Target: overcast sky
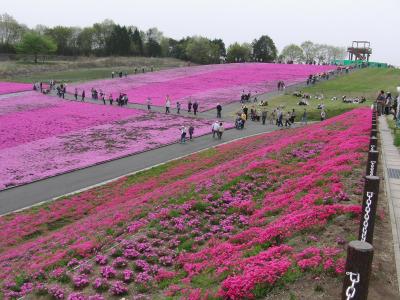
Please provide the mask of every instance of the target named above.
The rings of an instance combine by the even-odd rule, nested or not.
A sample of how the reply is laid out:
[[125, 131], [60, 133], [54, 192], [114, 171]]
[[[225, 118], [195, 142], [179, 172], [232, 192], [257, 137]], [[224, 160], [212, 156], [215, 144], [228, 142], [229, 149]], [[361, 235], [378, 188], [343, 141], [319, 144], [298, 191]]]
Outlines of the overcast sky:
[[143, 30], [157, 26], [165, 35], [178, 39], [185, 36], [202, 35], [211, 38], [222, 38], [227, 46], [234, 42], [249, 42], [264, 34], [270, 35], [280, 51], [286, 45], [292, 43], [299, 44], [307, 39], [317, 43], [326, 43], [339, 46], [347, 46], [354, 40], [369, 40], [373, 51], [371, 61], [387, 62], [400, 66], [400, 0], [185, 0], [61, 0], [1, 0], [0, 13], [7, 13], [13, 16], [20, 22], [32, 27], [38, 24], [48, 25], [88, 26], [107, 18], [123, 25], [134, 25]]

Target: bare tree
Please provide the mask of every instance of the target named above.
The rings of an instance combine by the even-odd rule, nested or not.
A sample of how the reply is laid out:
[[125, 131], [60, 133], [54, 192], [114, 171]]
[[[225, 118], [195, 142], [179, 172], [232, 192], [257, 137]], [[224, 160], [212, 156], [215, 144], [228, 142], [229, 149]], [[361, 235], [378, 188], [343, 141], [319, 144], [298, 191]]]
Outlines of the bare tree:
[[281, 58], [282, 58], [288, 62], [289, 61], [299, 63], [304, 61], [304, 56], [303, 49], [297, 45], [294, 44], [290, 44], [283, 49], [281, 53]]
[[11, 16], [6, 13], [1, 15], [0, 16], [0, 44], [13, 44], [18, 43], [21, 39], [24, 33], [28, 30], [27, 26], [20, 24]]
[[316, 47], [314, 43], [310, 41], [304, 41], [300, 46], [303, 50], [306, 63], [310, 63], [316, 60]]

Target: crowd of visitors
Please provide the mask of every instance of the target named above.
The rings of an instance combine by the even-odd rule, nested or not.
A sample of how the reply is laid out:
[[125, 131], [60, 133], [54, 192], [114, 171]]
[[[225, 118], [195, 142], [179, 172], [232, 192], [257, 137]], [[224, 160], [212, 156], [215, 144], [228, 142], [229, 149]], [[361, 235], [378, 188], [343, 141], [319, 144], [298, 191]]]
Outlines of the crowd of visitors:
[[[279, 127], [290, 127], [295, 123], [297, 115], [295, 109], [284, 111], [284, 107], [280, 106], [271, 110], [267, 110], [268, 104], [268, 100], [262, 100], [258, 102], [256, 90], [253, 98], [250, 91], [246, 92], [243, 89], [240, 99], [242, 106], [240, 111], [236, 113], [235, 126], [238, 129], [244, 129], [247, 121], [259, 122], [263, 125], [270, 124], [274, 124]], [[115, 100], [118, 106], [128, 106], [128, 97], [125, 93], [121, 93], [114, 99], [111, 93], [107, 96], [104, 90], [91, 88], [91, 99], [102, 101], [104, 105], [108, 104], [112, 106]], [[67, 91], [67, 86], [65, 83], [57, 84], [52, 80], [47, 84], [40, 82], [34, 84], [34, 90], [39, 90], [43, 93], [49, 93], [53, 90], [56, 90], [58, 96], [64, 98]], [[382, 91], [378, 97], [377, 101], [378, 111], [388, 114], [392, 105], [390, 92], [386, 94]], [[184, 125], [180, 127], [180, 143], [185, 143], [192, 140], [195, 128], [192, 124], [189, 126]], [[222, 139], [224, 128], [223, 122], [216, 120], [212, 125], [211, 129], [213, 138]], [[187, 104], [187, 112], [196, 116], [199, 110], [199, 102], [196, 100], [188, 99]], [[309, 100], [311, 100], [311, 95], [300, 91], [293, 92], [293, 96], [301, 98], [298, 105], [309, 105]], [[331, 72], [314, 75], [310, 75], [307, 80], [307, 85], [313, 84], [322, 79], [329, 79]], [[168, 94], [165, 100], [165, 114], [171, 114], [173, 102]], [[86, 97], [85, 90], [79, 91], [75, 88], [74, 93], [74, 97], [77, 102], [79, 97], [83, 103]], [[120, 71], [116, 72], [112, 71], [111, 78], [119, 77], [120, 78], [127, 77], [129, 73]], [[217, 102], [216, 109], [216, 115], [217, 119], [222, 119], [222, 105]], [[320, 116], [322, 122], [326, 117], [326, 112], [323, 103], [317, 105], [321, 111]], [[308, 119], [308, 114], [306, 108], [301, 115], [301, 123], [305, 125]], [[284, 81], [281, 80], [277, 82], [277, 91], [284, 91], [286, 87]], [[147, 111], [152, 112], [152, 100], [149, 96], [146, 100]], [[176, 100], [176, 113], [181, 115], [182, 107], [182, 103]], [[366, 98], [363, 97], [351, 99], [352, 102], [364, 102]], [[322, 100], [324, 95], [317, 95], [315, 99]], [[349, 99], [344, 96], [341, 101], [348, 103]], [[339, 69], [332, 72], [343, 72]], [[137, 68], [134, 71], [135, 74], [139, 72]], [[144, 74], [145, 70], [143, 67], [142, 71]]]
[[[121, 78], [129, 76], [127, 71], [112, 71], [111, 74], [111, 78]], [[140, 68], [135, 68], [134, 70], [134, 74], [142, 73], [146, 73], [148, 71], [153, 72], [154, 70], [153, 66], [152, 68], [151, 66], [150, 69], [148, 69], [144, 67]]]
[[219, 140], [223, 139], [222, 138], [223, 133], [225, 129], [223, 123], [223, 122], [217, 120], [212, 124], [211, 129], [213, 137], [213, 138], [217, 138]]
[[377, 97], [376, 102], [376, 106], [378, 114], [379, 115], [383, 115], [383, 114], [387, 115], [392, 114], [396, 117], [397, 116], [397, 112], [398, 100], [396, 97], [392, 97], [391, 92], [386, 92], [386, 93], [382, 90], [381, 90]]
[[243, 89], [241, 96], [240, 103], [250, 102], [251, 94], [250, 90], [247, 94]]

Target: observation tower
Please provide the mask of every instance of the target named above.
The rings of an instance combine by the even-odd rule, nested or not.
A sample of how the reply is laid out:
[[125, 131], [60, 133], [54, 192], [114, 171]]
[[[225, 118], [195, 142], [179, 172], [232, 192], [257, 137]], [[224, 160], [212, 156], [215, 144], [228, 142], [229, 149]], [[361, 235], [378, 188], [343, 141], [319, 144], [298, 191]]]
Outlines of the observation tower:
[[351, 61], [358, 60], [364, 62], [369, 62], [370, 55], [372, 54], [372, 49], [370, 46], [370, 42], [368, 41], [353, 41], [351, 47], [348, 47], [347, 51], [349, 54], [349, 60]]

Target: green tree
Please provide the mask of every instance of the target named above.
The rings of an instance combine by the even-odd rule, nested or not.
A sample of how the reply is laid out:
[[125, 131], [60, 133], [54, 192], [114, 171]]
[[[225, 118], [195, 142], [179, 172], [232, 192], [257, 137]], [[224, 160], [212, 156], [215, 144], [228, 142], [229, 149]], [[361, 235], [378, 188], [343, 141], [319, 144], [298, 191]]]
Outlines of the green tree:
[[57, 52], [55, 53], [62, 55], [71, 55], [72, 53], [72, 48], [71, 46], [73, 42], [72, 41], [73, 33], [72, 28], [61, 26], [56, 26], [45, 31], [45, 35], [49, 36], [57, 45]]
[[210, 42], [218, 47], [218, 52], [220, 57], [226, 57], [226, 49], [225, 44], [222, 39], [215, 39]]
[[114, 24], [114, 28], [106, 44], [107, 53], [111, 55], [129, 55], [131, 50], [131, 43], [130, 34], [125, 26], [115, 25]]
[[148, 39], [147, 43], [146, 44], [146, 52], [147, 56], [152, 57], [158, 57], [162, 55], [162, 50], [161, 46], [156, 40], [152, 39]]
[[155, 27], [147, 30], [145, 34], [146, 41], [145, 46], [145, 52], [147, 56], [153, 57], [157, 57], [162, 56], [162, 49], [160, 44], [163, 37], [163, 33], [156, 28]]
[[252, 47], [250, 44], [246, 43], [240, 44], [236, 42], [228, 47], [226, 60], [229, 62], [246, 61], [250, 59]]
[[32, 54], [34, 55], [34, 62], [37, 63], [37, 59], [39, 54], [46, 54], [53, 53], [57, 50], [57, 46], [55, 42], [51, 38], [44, 36], [42, 36], [34, 32], [27, 32], [23, 37], [21, 41], [17, 46], [17, 50], [19, 53]]
[[219, 62], [219, 49], [218, 45], [214, 44], [208, 39], [204, 37], [193, 37], [188, 43], [186, 47], [186, 54], [189, 60], [196, 63], [203, 64], [207, 64]]
[[182, 38], [182, 39], [176, 42], [171, 42], [170, 40], [170, 48], [171, 46], [170, 52], [170, 56], [174, 57], [178, 59], [184, 60], [188, 60], [188, 58], [186, 54], [186, 50], [188, 43], [193, 39], [189, 37], [185, 37], [187, 38]]
[[134, 55], [141, 56], [144, 54], [143, 43], [139, 30], [136, 28], [135, 28], [131, 36], [131, 53]]
[[274, 61], [277, 57], [277, 49], [273, 41], [269, 36], [265, 35], [262, 35], [258, 40], [254, 40], [252, 45], [253, 47], [253, 56], [258, 60], [260, 60], [264, 62], [270, 62]]
[[302, 48], [294, 44], [290, 44], [283, 49], [281, 53], [281, 56], [284, 60], [298, 63], [303, 61], [304, 60], [304, 56]]
[[79, 52], [84, 55], [89, 55], [92, 53], [93, 49], [94, 31], [92, 27], [86, 27], [78, 34], [77, 41], [77, 45], [79, 49]]

